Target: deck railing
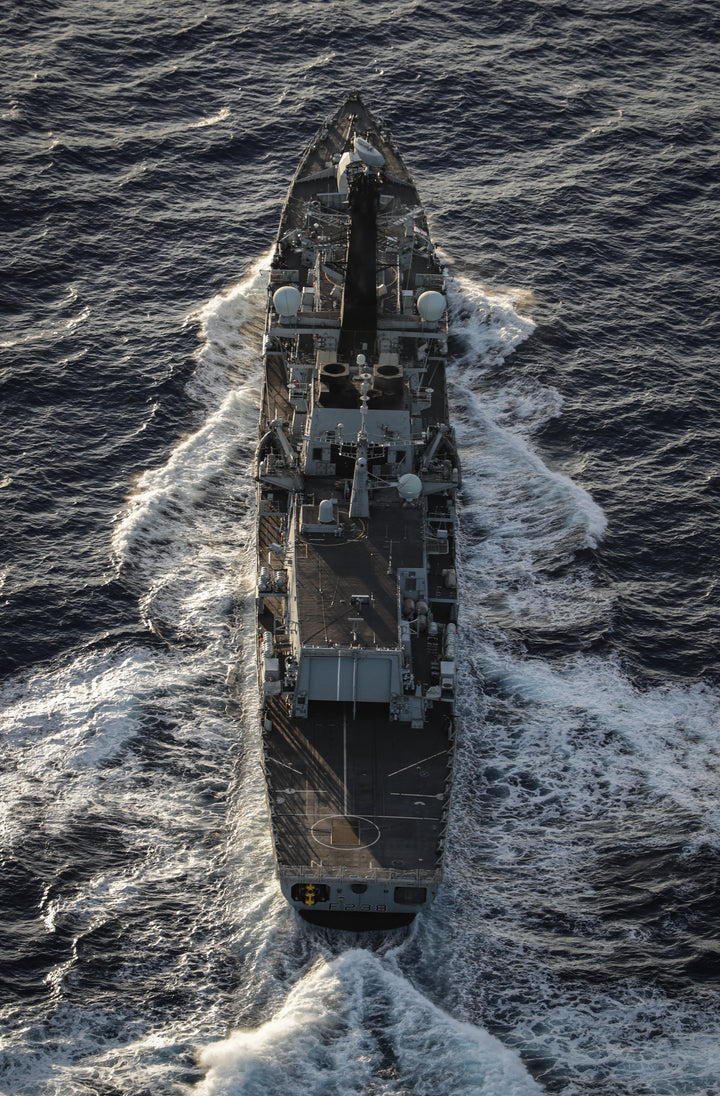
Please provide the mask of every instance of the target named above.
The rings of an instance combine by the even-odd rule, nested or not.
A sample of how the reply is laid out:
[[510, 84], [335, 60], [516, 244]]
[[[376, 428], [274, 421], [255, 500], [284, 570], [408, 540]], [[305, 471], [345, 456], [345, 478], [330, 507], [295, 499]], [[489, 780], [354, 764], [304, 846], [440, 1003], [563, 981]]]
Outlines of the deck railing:
[[370, 868], [363, 870], [351, 869], [345, 866], [331, 866], [318, 862], [313, 865], [292, 866], [284, 865], [278, 867], [279, 879], [293, 879], [299, 881], [324, 879], [359, 881], [363, 880], [376, 881], [406, 881], [429, 886], [440, 883], [442, 879], [442, 872], [438, 870], [430, 871], [421, 868], [413, 869], [392, 868], [388, 869]]

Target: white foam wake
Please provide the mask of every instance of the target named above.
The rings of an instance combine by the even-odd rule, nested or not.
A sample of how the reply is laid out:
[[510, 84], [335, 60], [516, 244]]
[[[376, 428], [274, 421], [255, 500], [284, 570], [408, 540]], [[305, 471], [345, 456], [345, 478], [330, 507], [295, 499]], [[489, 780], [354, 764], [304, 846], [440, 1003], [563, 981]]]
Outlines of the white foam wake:
[[267, 278], [259, 262], [245, 282], [214, 298], [187, 321], [200, 322], [202, 345], [198, 353], [196, 373], [188, 385], [189, 394], [208, 408], [205, 420], [196, 432], [180, 441], [165, 464], [142, 474], [114, 531], [113, 546], [121, 573], [138, 585], [142, 615], [151, 628], [168, 640], [183, 634], [206, 638], [225, 624], [234, 596], [251, 582], [253, 483], [251, 474], [254, 431], [256, 427], [260, 377], [260, 342], [257, 317]]
[[[697, 823], [691, 841], [717, 843], [715, 693], [701, 687], [636, 690], [613, 661], [581, 655], [551, 661], [522, 657], [507, 633], [523, 622], [553, 620], [559, 632], [605, 612], [608, 596], [573, 560], [574, 551], [597, 542], [604, 530], [603, 513], [571, 479], [546, 467], [532, 445], [532, 432], [561, 406], [557, 392], [498, 369], [532, 327], [506, 299], [464, 282], [457, 291], [466, 350], [450, 372], [465, 475], [463, 734], [445, 905], [446, 924], [428, 917], [424, 937], [443, 941], [420, 962], [351, 950], [323, 957], [323, 944], [297, 922], [275, 885], [253, 720], [239, 724], [226, 711], [225, 669], [238, 656], [229, 605], [249, 597], [254, 579], [251, 459], [259, 384], [259, 321], [265, 282], [259, 268], [247, 282], [216, 298], [191, 319], [200, 324], [202, 342], [189, 392], [204, 410], [204, 422], [177, 446], [165, 464], [143, 475], [114, 532], [120, 572], [136, 584], [142, 613], [156, 631], [202, 641], [174, 647], [92, 652], [35, 673], [2, 693], [14, 766], [2, 783], [5, 833], [10, 846], [32, 827], [53, 840], [90, 812], [121, 828], [133, 856], [88, 874], [77, 886], [49, 897], [41, 911], [48, 934], [72, 918], [80, 930], [144, 914], [147, 895], [161, 882], [172, 902], [207, 907], [208, 938], [195, 945], [229, 955], [241, 968], [232, 1003], [199, 979], [195, 1015], [135, 1017], [132, 1038], [123, 1029], [121, 996], [110, 986], [100, 1002], [38, 1018], [39, 1048], [31, 1061], [19, 1025], [6, 1061], [18, 1090], [47, 1094], [75, 1084], [106, 1084], [132, 1091], [187, 1081], [188, 1044], [202, 1045], [200, 1096], [302, 1091], [341, 1096], [495, 1096], [540, 1092], [517, 1056], [484, 1030], [454, 1018], [411, 985], [409, 978], [480, 1026], [490, 977], [503, 1004], [503, 1028], [527, 1057], [552, 1063], [557, 1075], [593, 1076], [607, 1093], [617, 1082], [662, 1079], [673, 1039], [671, 1004], [659, 994], [651, 1004], [601, 990], [588, 1004], [576, 986], [547, 974], [547, 938], [530, 930], [527, 910], [556, 900], [591, 921], [584, 874], [604, 822], [635, 824], [638, 810], [659, 821], [669, 807]], [[249, 763], [225, 813], [223, 782], [232, 780], [230, 754], [245, 729]], [[656, 1017], [666, 1033], [660, 1041], [633, 1035], [638, 1070], [623, 1062], [624, 1044], [645, 1017]], [[239, 672], [239, 699], [251, 710], [253, 693], [252, 658]], [[218, 1041], [240, 1012], [265, 1020]], [[454, 984], [446, 994], [431, 962], [441, 951]], [[164, 976], [182, 984], [192, 951], [190, 946]], [[676, 1055], [691, 1077], [700, 1040]], [[48, 979], [62, 999], [65, 967]], [[456, 897], [469, 898], [451, 925]]]
[[532, 433], [561, 411], [562, 399], [555, 390], [502, 366], [518, 345], [531, 334], [535, 324], [515, 312], [515, 297], [512, 293], [494, 294], [465, 278], [451, 280], [452, 323], [463, 350], [450, 368], [451, 404], [463, 470], [463, 495], [461, 565], [465, 576], [464, 619], [482, 620], [487, 627], [561, 632], [600, 626], [611, 610], [608, 592], [597, 588], [581, 568], [566, 569], [578, 549], [597, 546], [606, 528], [605, 515], [586, 491], [565, 474], [548, 467], [532, 445]]
[[209, 1071], [196, 1091], [203, 1096], [258, 1096], [287, 1091], [322, 1092], [330, 1096], [364, 1096], [368, 1093], [393, 1094], [476, 1096], [532, 1096], [541, 1092], [518, 1058], [487, 1032], [456, 1020], [431, 1003], [400, 976], [387, 970], [379, 958], [362, 950], [350, 950], [328, 963], [322, 960], [292, 989], [278, 1014], [256, 1031], [240, 1031], [202, 1050], [201, 1062]]

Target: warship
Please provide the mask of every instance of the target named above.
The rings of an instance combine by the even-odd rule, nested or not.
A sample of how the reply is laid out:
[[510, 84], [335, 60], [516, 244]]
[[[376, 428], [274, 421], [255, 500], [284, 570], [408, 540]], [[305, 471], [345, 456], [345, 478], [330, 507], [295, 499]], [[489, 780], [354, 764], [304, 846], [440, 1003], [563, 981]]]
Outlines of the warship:
[[435, 899], [442, 877], [455, 756], [458, 620], [456, 553], [459, 464], [446, 393], [447, 290], [443, 264], [435, 251], [415, 185], [388, 131], [353, 93], [321, 128], [303, 155], [283, 207], [269, 275], [259, 434], [254, 466], [257, 489], [257, 650], [262, 758], [277, 874], [285, 899], [309, 922], [363, 931], [406, 924]]

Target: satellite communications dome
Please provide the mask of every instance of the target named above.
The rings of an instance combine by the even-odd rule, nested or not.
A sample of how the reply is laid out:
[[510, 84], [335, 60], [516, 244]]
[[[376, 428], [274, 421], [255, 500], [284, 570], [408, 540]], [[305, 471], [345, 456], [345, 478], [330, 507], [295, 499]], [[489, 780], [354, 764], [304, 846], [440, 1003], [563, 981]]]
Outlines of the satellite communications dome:
[[443, 294], [435, 290], [427, 290], [418, 297], [417, 304], [418, 311], [422, 319], [429, 322], [437, 322], [442, 316], [445, 310], [446, 304], [446, 298]]
[[397, 486], [401, 498], [406, 501], [414, 501], [419, 497], [422, 492], [422, 482], [418, 476], [408, 472], [399, 478]]
[[288, 317], [295, 316], [299, 310], [302, 298], [300, 292], [296, 287], [290, 285], [286, 285], [277, 289], [273, 296], [273, 304], [276, 310], [281, 317]]

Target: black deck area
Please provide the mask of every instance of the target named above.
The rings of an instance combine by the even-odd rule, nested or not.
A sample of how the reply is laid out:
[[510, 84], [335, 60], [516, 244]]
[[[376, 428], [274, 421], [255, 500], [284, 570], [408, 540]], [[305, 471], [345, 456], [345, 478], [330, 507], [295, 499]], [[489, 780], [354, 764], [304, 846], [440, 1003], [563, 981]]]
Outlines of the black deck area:
[[[399, 645], [398, 622], [397, 567], [423, 567], [422, 511], [419, 507], [403, 505], [395, 489], [391, 488], [375, 493], [369, 519], [350, 519], [346, 511], [340, 510], [341, 534], [297, 534], [295, 560], [298, 596], [298, 616], [301, 623], [303, 644], [318, 646], [352, 646], [355, 628], [355, 645], [366, 647], [395, 647]], [[354, 595], [371, 596], [370, 603], [352, 600]], [[305, 492], [312, 494], [313, 482], [308, 481]], [[327, 493], [328, 481], [319, 481], [319, 485]]]
[[281, 699], [272, 698], [265, 711], [272, 725], [263, 732], [265, 763], [278, 863], [282, 867], [324, 867], [362, 875], [375, 871], [382, 875], [412, 871], [431, 871], [442, 861], [438, 848], [447, 801], [446, 783], [450, 771], [452, 743], [447, 722], [439, 709], [422, 729], [414, 730], [407, 724], [387, 721], [385, 705], [359, 705], [354, 719], [352, 704], [312, 703], [307, 720], [291, 719]]

